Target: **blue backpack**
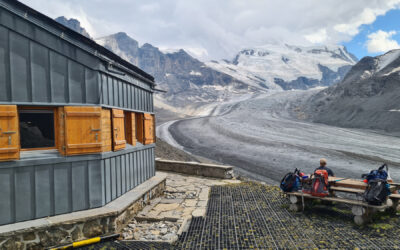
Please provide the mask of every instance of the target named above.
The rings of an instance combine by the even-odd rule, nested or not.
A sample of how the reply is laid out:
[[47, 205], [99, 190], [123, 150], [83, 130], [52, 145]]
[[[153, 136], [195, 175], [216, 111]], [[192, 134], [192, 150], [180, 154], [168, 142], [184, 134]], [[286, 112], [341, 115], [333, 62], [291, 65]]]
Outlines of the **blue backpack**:
[[299, 173], [301, 172], [296, 168], [294, 172], [292, 173], [287, 173], [283, 178], [281, 181], [280, 186], [283, 192], [289, 192], [298, 191], [301, 187], [301, 183]]
[[[378, 179], [386, 181], [388, 176], [388, 168], [387, 164], [383, 164], [378, 170], [373, 170], [368, 174], [366, 176], [367, 181], [370, 182], [370, 181]], [[383, 169], [386, 167], [386, 170]]]

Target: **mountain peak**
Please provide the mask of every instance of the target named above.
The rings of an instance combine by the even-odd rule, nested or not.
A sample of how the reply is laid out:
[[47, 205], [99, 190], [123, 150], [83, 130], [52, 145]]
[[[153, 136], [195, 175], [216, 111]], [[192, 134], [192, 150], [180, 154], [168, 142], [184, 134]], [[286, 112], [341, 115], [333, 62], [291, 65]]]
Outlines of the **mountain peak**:
[[129, 36], [128, 35], [127, 33], [123, 32], [119, 32], [111, 35], [109, 36], [112, 36], [118, 39], [130, 39], [135, 40]]
[[127, 33], [123, 32], [119, 32], [114, 34], [96, 39], [95, 41], [99, 44], [103, 46], [112, 51], [124, 59], [130, 62], [135, 65], [138, 65], [138, 61], [137, 57], [139, 48], [139, 43], [128, 35]]
[[72, 18], [68, 19], [64, 16], [59, 16], [61, 17], [58, 17], [54, 20], [61, 24], [83, 35], [91, 39], [92, 39], [88, 32], [82, 27], [79, 21], [79, 20]]
[[246, 82], [253, 82], [254, 86], [265, 88], [266, 85], [269, 89], [305, 89], [320, 86], [328, 86], [338, 82], [342, 79], [347, 72], [358, 60], [346, 50], [343, 45], [298, 46], [286, 44], [267, 44], [262, 46], [252, 47], [242, 49], [231, 62], [220, 61], [219, 63], [208, 63], [208, 65], [220, 71], [234, 76]]

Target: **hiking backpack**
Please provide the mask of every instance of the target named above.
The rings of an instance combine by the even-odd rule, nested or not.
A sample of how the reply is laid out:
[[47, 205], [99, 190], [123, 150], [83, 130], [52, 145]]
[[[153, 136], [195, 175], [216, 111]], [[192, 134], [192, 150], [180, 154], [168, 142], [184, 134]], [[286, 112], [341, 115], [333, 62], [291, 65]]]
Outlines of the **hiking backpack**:
[[385, 202], [387, 197], [390, 193], [389, 185], [386, 180], [383, 180], [378, 178], [369, 181], [366, 190], [363, 195], [364, 199], [368, 204], [373, 205], [381, 205]]
[[[388, 172], [388, 168], [387, 164], [383, 164], [378, 170], [372, 170], [369, 174], [365, 175], [364, 176], [368, 182], [368, 185], [363, 195], [364, 199], [368, 204], [373, 205], [380, 205], [385, 202], [387, 197], [390, 193], [390, 190], [389, 185], [387, 182]], [[384, 169], [386, 166], [386, 172]]]
[[312, 196], [325, 197], [329, 195], [329, 191], [328, 172], [325, 170], [316, 170], [314, 173], [312, 180], [311, 190], [311, 194]]
[[[387, 164], [383, 164], [378, 170], [373, 170], [368, 174], [363, 176], [367, 179], [368, 183], [369, 182], [372, 180], [378, 179], [385, 180], [386, 182], [388, 175], [388, 168]], [[386, 166], [386, 172], [384, 169]]]
[[283, 192], [289, 192], [298, 191], [300, 188], [301, 184], [299, 175], [300, 171], [296, 168], [294, 172], [287, 173], [283, 178], [280, 183], [280, 188], [281, 188]]

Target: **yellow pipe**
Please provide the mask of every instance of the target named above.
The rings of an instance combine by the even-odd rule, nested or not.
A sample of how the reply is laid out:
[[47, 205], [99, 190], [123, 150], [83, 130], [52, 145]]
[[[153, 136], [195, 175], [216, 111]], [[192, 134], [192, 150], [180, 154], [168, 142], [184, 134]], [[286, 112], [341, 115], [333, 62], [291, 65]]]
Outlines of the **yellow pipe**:
[[118, 235], [120, 234], [112, 234], [114, 235], [110, 235], [101, 237], [97, 237], [80, 241], [71, 243], [71, 244], [59, 247], [49, 249], [52, 250], [56, 250], [67, 249], [76, 248], [92, 244], [107, 240], [114, 239], [120, 236]]
[[76, 242], [72, 243], [73, 248], [80, 247], [91, 244], [97, 243], [101, 241], [101, 238], [100, 237], [97, 237], [89, 239]]

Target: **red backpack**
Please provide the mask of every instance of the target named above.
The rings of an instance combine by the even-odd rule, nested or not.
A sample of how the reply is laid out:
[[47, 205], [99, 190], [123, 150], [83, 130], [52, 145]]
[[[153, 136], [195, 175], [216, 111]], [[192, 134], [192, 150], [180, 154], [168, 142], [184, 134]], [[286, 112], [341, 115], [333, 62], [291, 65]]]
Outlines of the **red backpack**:
[[311, 195], [321, 197], [325, 197], [329, 195], [329, 191], [328, 172], [325, 170], [316, 170], [313, 177], [312, 182]]

